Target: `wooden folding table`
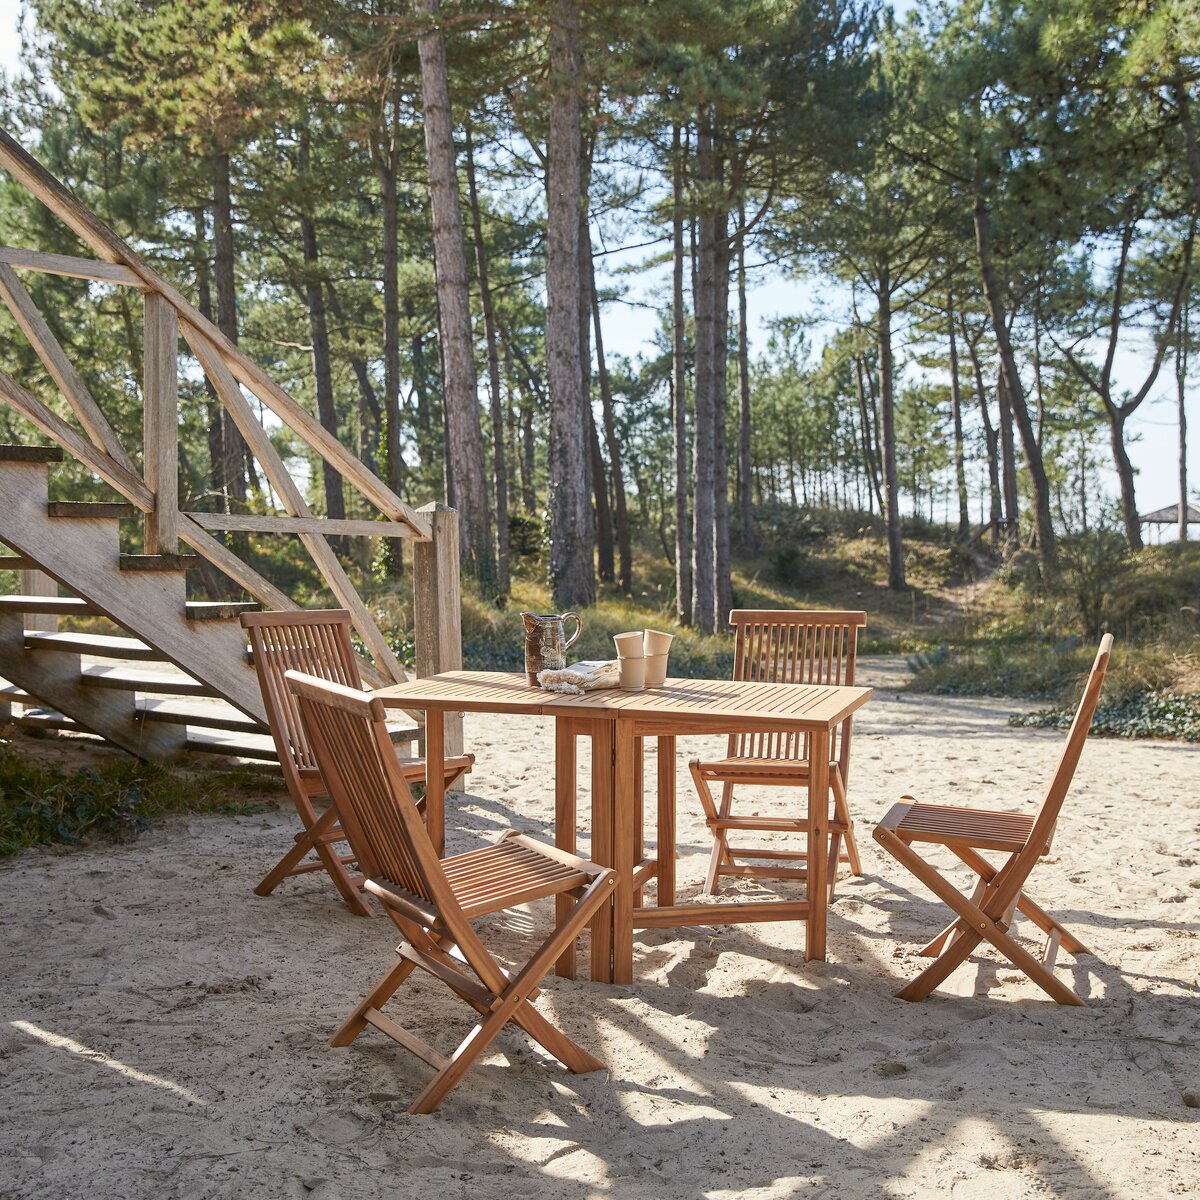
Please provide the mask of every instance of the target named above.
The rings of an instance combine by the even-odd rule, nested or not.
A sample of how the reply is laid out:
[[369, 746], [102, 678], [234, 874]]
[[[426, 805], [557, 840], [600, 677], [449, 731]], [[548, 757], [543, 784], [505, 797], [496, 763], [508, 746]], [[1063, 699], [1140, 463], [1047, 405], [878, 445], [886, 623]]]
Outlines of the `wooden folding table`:
[[[446, 712], [484, 712], [555, 717], [556, 840], [562, 849], [575, 849], [575, 738], [582, 734], [592, 739], [592, 860], [616, 869], [619, 877], [611, 923], [598, 920], [592, 931], [592, 978], [616, 982], [631, 982], [634, 928], [803, 918], [806, 928], [806, 959], [824, 959], [828, 897], [828, 763], [831, 732], [872, 697], [871, 688], [717, 680], [668, 680], [665, 687], [638, 692], [606, 690], [571, 697], [528, 687], [521, 674], [454, 671], [387, 687], [376, 693], [388, 706], [426, 711], [427, 810], [430, 834], [440, 851], [444, 844], [444, 788], [440, 769]], [[758, 730], [788, 732], [806, 736], [810, 761], [806, 898], [800, 901], [674, 904], [675, 738], [690, 734], [716, 734]], [[646, 736], [658, 738], [658, 844], [656, 858], [644, 859], [640, 749]], [[655, 906], [641, 906], [640, 891], [654, 878], [658, 883]], [[574, 972], [570, 954], [559, 962], [560, 974]]]

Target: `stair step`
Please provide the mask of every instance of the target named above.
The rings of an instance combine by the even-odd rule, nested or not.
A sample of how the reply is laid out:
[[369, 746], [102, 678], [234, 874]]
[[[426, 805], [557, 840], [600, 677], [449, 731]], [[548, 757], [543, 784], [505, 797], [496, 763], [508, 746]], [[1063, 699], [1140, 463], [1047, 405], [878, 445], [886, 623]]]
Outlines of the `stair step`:
[[63, 458], [63, 451], [60, 447], [0, 444], [0, 461], [15, 462], [61, 462]]
[[137, 704], [137, 718], [141, 720], [183, 725], [198, 728], [207, 728], [259, 735], [267, 732], [261, 724], [229, 705], [213, 703], [204, 703], [158, 699], [138, 699]]
[[87, 685], [162, 695], [201, 696], [216, 696], [215, 690], [197, 680], [178, 671], [139, 671], [117, 666], [94, 665], [83, 668], [81, 681]]
[[107, 635], [28, 631], [25, 635], [24, 644], [27, 649], [40, 650], [52, 650], [134, 661], [165, 661], [160, 652], [138, 639]]
[[85, 600], [77, 597], [33, 596], [15, 595], [0, 595], [0, 612], [36, 613], [56, 615], [76, 615], [97, 614], [101, 611]]
[[165, 554], [155, 555], [133, 554], [120, 554], [119, 559], [120, 570], [139, 571], [169, 571], [184, 570], [199, 563], [199, 556], [192, 554]]
[[51, 501], [47, 505], [47, 514], [53, 518], [89, 518], [126, 519], [135, 517], [138, 511], [134, 506], [122, 503]]
[[84, 732], [74, 720], [58, 712], [48, 708], [42, 708], [34, 711], [27, 710], [20, 714], [14, 715], [13, 723], [18, 726], [24, 728], [64, 731], [75, 731]]
[[9, 554], [0, 555], [0, 569], [7, 570], [30, 570], [39, 569], [37, 564], [24, 556]]
[[278, 758], [273, 739], [268, 735], [232, 734], [216, 730], [201, 729], [187, 733], [186, 750], [271, 762], [277, 762]]
[[262, 612], [263, 604], [256, 602], [195, 601], [186, 603], [186, 619], [200, 621], [234, 619], [244, 612]]
[[0, 699], [7, 703], [36, 704], [36, 700], [23, 689], [16, 685], [3, 683], [0, 687]]

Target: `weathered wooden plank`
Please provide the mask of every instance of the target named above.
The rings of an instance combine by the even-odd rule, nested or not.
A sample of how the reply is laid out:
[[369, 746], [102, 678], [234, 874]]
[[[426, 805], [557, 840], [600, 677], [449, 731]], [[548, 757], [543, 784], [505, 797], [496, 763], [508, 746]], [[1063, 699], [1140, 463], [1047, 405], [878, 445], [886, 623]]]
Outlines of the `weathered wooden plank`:
[[19, 269], [29, 269], [51, 274], [133, 286], [141, 286], [141, 279], [126, 267], [117, 264], [62, 254], [36, 251], [16, 247], [0, 246], [0, 263], [8, 264]]
[[174, 308], [158, 294], [152, 292], [145, 295], [144, 392], [143, 422], [145, 483], [155, 495], [156, 505], [145, 517], [145, 547], [148, 554], [175, 553], [178, 547], [178, 320]]
[[137, 515], [136, 507], [120, 503], [58, 501], [47, 502], [47, 515], [56, 518], [79, 519], [127, 519]]
[[0, 263], [0, 295], [29, 342], [92, 441], [129, 472], [136, 474], [135, 466], [107, 419], [90, 393], [78, 372], [67, 356], [31, 297], [11, 267]]
[[[294, 517], [312, 517], [304, 498], [242, 392], [240, 386], [219, 354], [216, 347], [191, 326], [184, 324], [183, 333], [228, 411], [278, 494], [285, 509]], [[340, 603], [350, 611], [354, 624], [368, 651], [379, 667], [397, 681], [403, 681], [406, 676], [362, 599], [350, 581], [324, 537], [318, 534], [302, 533], [300, 537], [318, 569]]]
[[153, 495], [140, 478], [93, 444], [4, 372], [0, 370], [0, 395], [14, 408], [111, 486], [143, 511], [150, 511], [154, 505]]
[[400, 523], [365, 520], [291, 517], [281, 517], [267, 515], [192, 512], [185, 514], [207, 529], [291, 534], [316, 533], [331, 536], [342, 535], [375, 537], [412, 538], [414, 533], [408, 526]]
[[141, 260], [131, 247], [106, 226], [7, 132], [0, 128], [0, 164], [107, 262], [122, 264], [132, 272], [143, 287], [163, 295], [186, 323], [218, 347], [223, 360], [228, 362], [235, 376], [250, 387], [261, 401], [297, 432], [388, 518], [410, 523], [419, 537], [429, 536], [421, 516], [403, 501], [254, 363], [224, 336], [216, 326], [199, 312], [177, 289]]
[[[39, 599], [43, 605], [22, 609], [28, 614], [24, 623], [27, 629], [48, 632], [58, 631], [58, 614], [65, 610], [57, 606], [58, 599], [58, 585], [56, 580], [39, 570], [24, 569], [20, 573], [21, 598], [27, 604], [36, 604]], [[78, 604], [86, 603], [76, 598], [70, 598]]]
[[[420, 511], [429, 518], [432, 536], [430, 541], [414, 542], [413, 581], [414, 618], [414, 638], [416, 653], [416, 673], [420, 678], [462, 668], [460, 597], [460, 565], [457, 512], [443, 505], [429, 504]], [[463, 746], [462, 716], [458, 713], [447, 713], [445, 723], [446, 754], [461, 754]]]
[[259, 601], [272, 609], [286, 609], [296, 607], [293, 600], [197, 524], [189, 514], [181, 513], [179, 523], [179, 535], [181, 539]]

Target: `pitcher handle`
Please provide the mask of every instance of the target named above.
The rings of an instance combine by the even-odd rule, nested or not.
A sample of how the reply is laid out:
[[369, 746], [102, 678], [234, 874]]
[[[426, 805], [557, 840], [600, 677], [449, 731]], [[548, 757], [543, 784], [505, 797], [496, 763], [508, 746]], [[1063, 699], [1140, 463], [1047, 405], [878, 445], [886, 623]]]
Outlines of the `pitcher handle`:
[[582, 621], [578, 613], [572, 612], [561, 613], [563, 622], [572, 617], [576, 622], [576, 630], [569, 639], [567, 639], [564, 645], [564, 650], [569, 648], [578, 638], [583, 630]]

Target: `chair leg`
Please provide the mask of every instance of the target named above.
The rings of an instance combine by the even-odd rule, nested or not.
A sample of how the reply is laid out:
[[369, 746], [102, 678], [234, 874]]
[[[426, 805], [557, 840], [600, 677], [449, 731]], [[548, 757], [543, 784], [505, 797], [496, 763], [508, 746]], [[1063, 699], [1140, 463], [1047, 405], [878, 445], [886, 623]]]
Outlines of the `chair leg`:
[[[718, 810], [709, 785], [695, 762], [689, 764], [693, 781], [703, 808], [710, 833], [714, 839], [705, 884], [705, 893], [714, 894], [722, 867], [730, 864], [726, 831], [714, 827], [718, 817]], [[723, 792], [723, 803], [726, 796]]]
[[368, 1011], [381, 1009], [415, 968], [416, 964], [411, 960], [400, 958], [378, 982], [336, 1031], [329, 1042], [331, 1046], [349, 1046], [368, 1024], [365, 1015]]
[[[835, 819], [846, 826], [845, 843], [851, 874], [861, 878], [863, 872], [853, 826], [853, 822], [849, 811], [845, 784], [842, 778], [840, 767], [831, 770], [830, 779], [835, 801]], [[835, 868], [831, 866], [831, 879]]]

